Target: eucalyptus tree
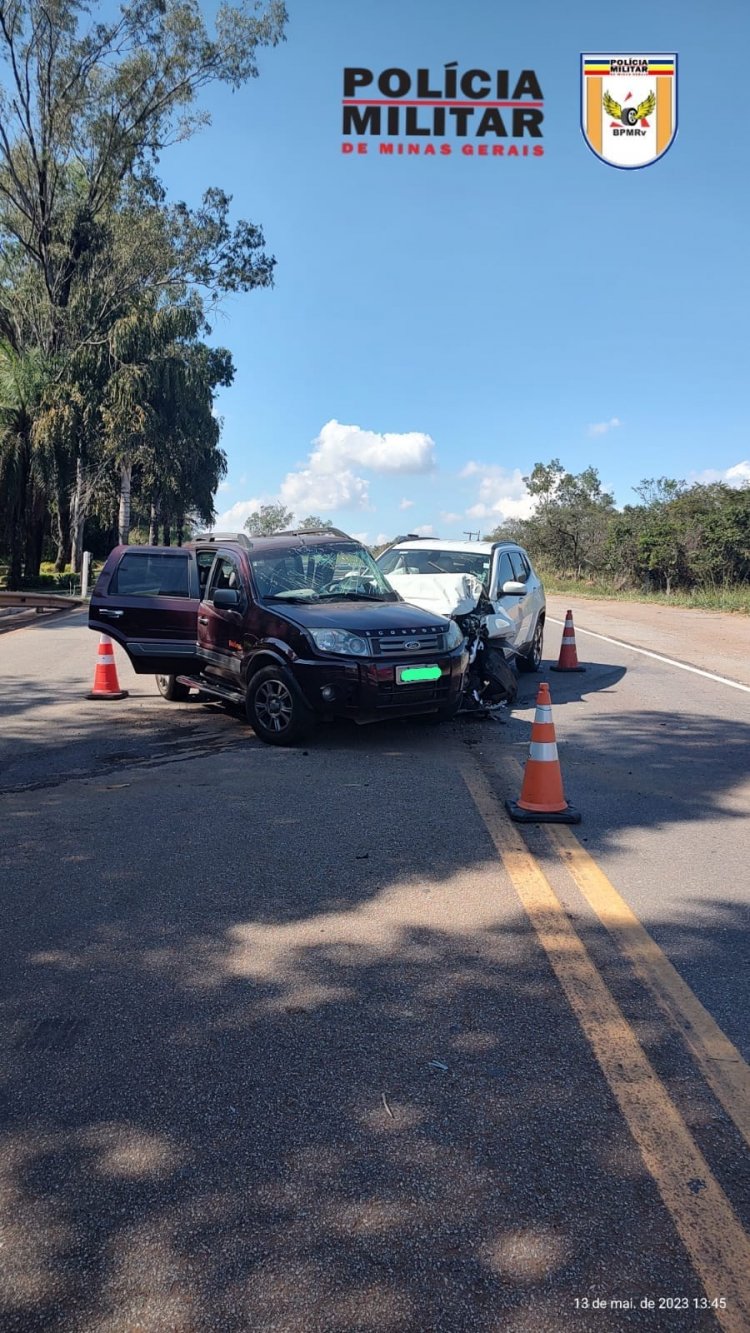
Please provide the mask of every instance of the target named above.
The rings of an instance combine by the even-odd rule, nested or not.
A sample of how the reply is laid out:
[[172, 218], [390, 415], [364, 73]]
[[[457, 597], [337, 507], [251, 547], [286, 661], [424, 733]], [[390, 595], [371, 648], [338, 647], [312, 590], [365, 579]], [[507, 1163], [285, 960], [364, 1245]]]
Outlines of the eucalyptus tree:
[[[248, 221], [229, 222], [231, 198], [219, 188], [208, 188], [199, 207], [168, 203], [156, 169], [161, 152], [196, 132], [208, 119], [196, 104], [202, 90], [215, 81], [237, 88], [257, 75], [258, 50], [283, 40], [286, 12], [283, 0], [218, 5], [211, 32], [195, 0], [128, 0], [110, 17], [97, 21], [82, 0], [0, 0], [0, 336], [20, 355], [33, 346], [55, 365], [60, 398], [70, 409], [77, 383], [84, 395], [99, 372], [96, 350], [109, 344], [112, 328], [148, 297], [154, 304], [181, 305], [191, 291], [201, 293], [204, 316], [223, 294], [271, 285], [275, 260], [265, 253], [262, 230]], [[83, 518], [98, 481], [101, 443], [79, 403], [80, 428], [70, 456], [61, 456], [55, 505], [61, 514], [67, 504], [62, 487], [71, 484], [72, 564], [77, 567]]]

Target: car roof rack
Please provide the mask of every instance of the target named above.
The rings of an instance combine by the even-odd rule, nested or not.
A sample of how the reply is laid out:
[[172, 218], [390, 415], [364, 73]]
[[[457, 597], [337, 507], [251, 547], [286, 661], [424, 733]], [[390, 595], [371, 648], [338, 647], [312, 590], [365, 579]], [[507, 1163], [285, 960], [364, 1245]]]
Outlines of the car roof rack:
[[272, 538], [281, 537], [332, 536], [353, 540], [348, 534], [339, 529], [332, 527], [313, 528], [283, 530], [272, 534], [267, 535]]
[[205, 532], [197, 533], [191, 538], [191, 543], [200, 542], [208, 542], [212, 543], [224, 541], [229, 541], [236, 542], [248, 548], [252, 547], [252, 542], [246, 533], [230, 532], [220, 532], [209, 531]]
[[195, 534], [191, 539], [191, 544], [202, 542], [212, 543], [229, 542], [238, 543], [248, 550], [253, 548], [258, 542], [267, 541], [272, 541], [278, 538], [303, 537], [317, 537], [326, 536], [340, 538], [347, 540], [353, 540], [348, 534], [337, 528], [328, 527], [317, 529], [294, 529], [280, 531], [252, 538], [245, 532], [222, 532], [208, 531]]

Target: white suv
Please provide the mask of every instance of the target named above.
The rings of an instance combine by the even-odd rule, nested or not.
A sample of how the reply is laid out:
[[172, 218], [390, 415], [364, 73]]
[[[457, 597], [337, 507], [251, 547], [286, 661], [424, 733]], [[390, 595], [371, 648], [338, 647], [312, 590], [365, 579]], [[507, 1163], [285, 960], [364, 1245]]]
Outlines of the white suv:
[[519, 668], [525, 671], [537, 671], [541, 665], [546, 601], [543, 585], [534, 570], [528, 555], [522, 548], [511, 542], [451, 541], [430, 538], [408, 538], [397, 541], [377, 558], [378, 565], [392, 587], [408, 602], [428, 610], [437, 610], [429, 575], [471, 575], [480, 580], [495, 613], [484, 616], [490, 637], [502, 637], [504, 646], [515, 655]]

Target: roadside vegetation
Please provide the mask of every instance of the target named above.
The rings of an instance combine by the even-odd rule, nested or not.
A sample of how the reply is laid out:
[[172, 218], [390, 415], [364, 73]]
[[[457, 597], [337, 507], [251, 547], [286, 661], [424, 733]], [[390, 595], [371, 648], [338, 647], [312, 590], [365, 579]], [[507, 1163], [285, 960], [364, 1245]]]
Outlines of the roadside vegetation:
[[504, 522], [487, 537], [517, 541], [529, 550], [549, 592], [663, 602], [672, 605], [750, 612], [750, 485], [736, 489], [719, 482], [689, 486], [683, 481], [664, 477], [644, 480], [634, 489], [639, 501], [618, 511], [610, 494], [603, 490], [597, 470], [591, 466], [579, 474], [567, 473], [558, 459], [547, 464], [537, 463], [525, 482], [537, 505], [532, 517]]
[[236, 89], [257, 75], [257, 51], [282, 40], [287, 15], [282, 0], [219, 7], [213, 35], [191, 0], [128, 0], [104, 22], [77, 0], [15, 0], [0, 5], [0, 559], [9, 588], [39, 584], [46, 561], [55, 573], [79, 573], [84, 546], [103, 555], [119, 540], [179, 541], [194, 522], [209, 523], [214, 519], [214, 494], [227, 468], [214, 407], [218, 390], [231, 384], [235, 372], [230, 351], [209, 344], [212, 316], [223, 295], [272, 285], [275, 264], [257, 224], [230, 220], [231, 196], [210, 185], [196, 208], [168, 200], [156, 170], [164, 150], [197, 132], [206, 119], [195, 105], [201, 90], [218, 81]]

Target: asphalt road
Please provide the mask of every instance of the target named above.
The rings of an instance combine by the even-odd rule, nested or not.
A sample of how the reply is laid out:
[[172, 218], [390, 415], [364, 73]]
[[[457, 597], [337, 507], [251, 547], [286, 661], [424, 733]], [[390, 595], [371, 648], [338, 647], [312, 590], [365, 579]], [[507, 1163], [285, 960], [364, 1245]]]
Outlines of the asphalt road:
[[[79, 614], [46, 620], [0, 639], [0, 874], [3, 932], [0, 948], [0, 1327], [4, 1332], [178, 1333], [452, 1333], [750, 1329], [750, 1140], [748, 996], [749, 694], [584, 633], [585, 609], [578, 644], [584, 675], [541, 674], [550, 684], [566, 793], [584, 814], [578, 829], [518, 828], [505, 816], [504, 797], [518, 795], [538, 680], [525, 676], [519, 705], [507, 722], [324, 727], [303, 751], [270, 750], [236, 717], [209, 703], [168, 704], [117, 655], [125, 701], [88, 702], [96, 644]], [[613, 608], [605, 636], [627, 640], [629, 624]], [[550, 659], [557, 658], [560, 626], [549, 626]]]

